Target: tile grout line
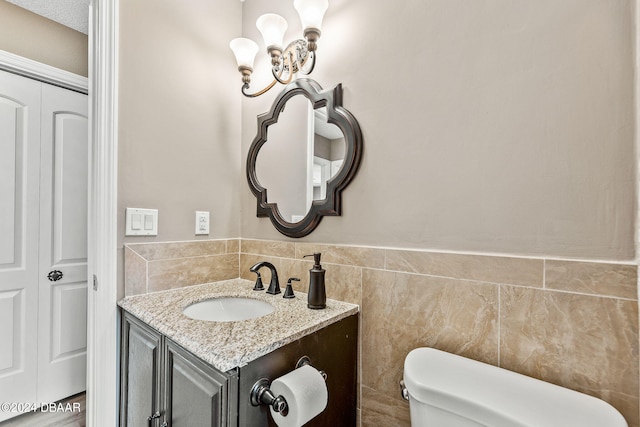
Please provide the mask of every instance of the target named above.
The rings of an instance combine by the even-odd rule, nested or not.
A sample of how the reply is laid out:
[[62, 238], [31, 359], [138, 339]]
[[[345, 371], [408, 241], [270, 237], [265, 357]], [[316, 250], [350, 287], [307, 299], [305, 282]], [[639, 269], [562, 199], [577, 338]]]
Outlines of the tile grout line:
[[364, 324], [363, 307], [362, 309], [363, 301], [363, 270], [364, 269], [360, 268], [360, 287], [359, 310], [360, 318], [358, 336], [358, 349], [357, 347], [358, 357], [359, 395], [357, 397], [358, 405], [357, 405], [360, 412], [360, 424], [362, 421], [362, 403], [363, 399], [362, 397], [363, 393], [362, 391], [363, 383], [362, 360], [362, 352], [363, 336]]
[[149, 293], [149, 261], [145, 259], [144, 261], [145, 263], [145, 293]]
[[502, 289], [502, 285], [498, 285], [498, 335], [497, 339], [498, 345], [498, 367], [502, 367], [501, 354], [501, 342], [502, 328], [501, 319], [502, 321], [501, 314], [502, 304], [501, 299]]

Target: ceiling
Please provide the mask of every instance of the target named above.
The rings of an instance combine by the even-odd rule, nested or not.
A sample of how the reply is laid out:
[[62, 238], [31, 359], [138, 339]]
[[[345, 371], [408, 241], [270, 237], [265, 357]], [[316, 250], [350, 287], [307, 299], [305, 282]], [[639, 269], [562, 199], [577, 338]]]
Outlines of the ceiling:
[[68, 27], [88, 35], [88, 24], [89, 6], [90, 0], [7, 0], [8, 2], [23, 8]]

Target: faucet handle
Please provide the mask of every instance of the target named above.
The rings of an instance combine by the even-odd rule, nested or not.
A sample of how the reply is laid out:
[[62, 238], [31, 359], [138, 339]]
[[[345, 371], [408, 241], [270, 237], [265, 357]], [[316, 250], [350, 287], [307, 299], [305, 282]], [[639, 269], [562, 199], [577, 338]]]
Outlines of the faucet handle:
[[260, 272], [259, 271], [255, 271], [255, 272], [257, 275], [256, 281], [253, 290], [256, 291], [260, 291], [264, 290], [264, 288]]
[[298, 278], [292, 277], [288, 279], [288, 280], [285, 291], [283, 297], [284, 298], [290, 299], [291, 298], [295, 298], [295, 295], [292, 286], [292, 281], [298, 281], [299, 283], [300, 279]]

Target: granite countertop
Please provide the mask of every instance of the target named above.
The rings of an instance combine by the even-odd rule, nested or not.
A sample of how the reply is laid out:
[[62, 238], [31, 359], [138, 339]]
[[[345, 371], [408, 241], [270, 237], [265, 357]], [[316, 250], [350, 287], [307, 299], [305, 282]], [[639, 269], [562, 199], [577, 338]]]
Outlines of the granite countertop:
[[[327, 308], [320, 310], [307, 309], [307, 294], [298, 291], [294, 299], [283, 299], [282, 294], [270, 295], [263, 291], [253, 291], [253, 282], [242, 279], [233, 279], [166, 291], [127, 297], [120, 301], [118, 305], [186, 349], [223, 372], [242, 366], [289, 343], [358, 312], [358, 305], [327, 299]], [[246, 297], [265, 301], [275, 306], [274, 312], [259, 318], [240, 321], [222, 322], [196, 320], [185, 316], [182, 312], [186, 306], [199, 301], [218, 297]]]

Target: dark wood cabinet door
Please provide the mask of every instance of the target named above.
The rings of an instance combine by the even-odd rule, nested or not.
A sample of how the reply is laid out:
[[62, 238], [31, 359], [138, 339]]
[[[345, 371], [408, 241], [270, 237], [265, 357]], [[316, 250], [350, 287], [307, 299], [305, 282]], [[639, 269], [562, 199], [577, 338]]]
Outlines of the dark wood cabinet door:
[[170, 427], [188, 427], [192, 426], [209, 427], [227, 426], [228, 418], [228, 386], [227, 377], [167, 339], [166, 344], [166, 375], [165, 379], [166, 393], [165, 408]]
[[123, 346], [121, 350], [122, 357], [121, 396], [121, 427], [151, 427], [159, 425], [161, 411], [162, 349], [162, 338], [157, 332], [130, 316], [125, 315], [123, 320], [122, 341]]

